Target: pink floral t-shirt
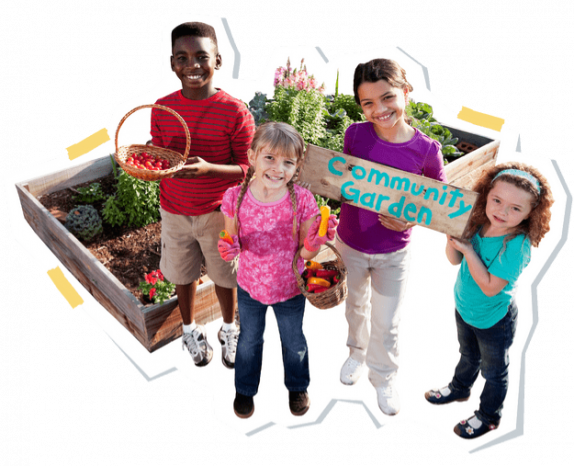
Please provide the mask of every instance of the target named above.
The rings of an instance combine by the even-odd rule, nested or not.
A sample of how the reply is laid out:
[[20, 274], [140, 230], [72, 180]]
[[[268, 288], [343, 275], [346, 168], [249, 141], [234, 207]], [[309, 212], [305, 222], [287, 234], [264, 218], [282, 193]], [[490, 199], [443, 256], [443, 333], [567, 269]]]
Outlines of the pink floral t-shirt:
[[[293, 239], [293, 207], [288, 191], [282, 199], [269, 203], [263, 203], [255, 199], [250, 190], [246, 192], [239, 209], [240, 237], [241, 249], [237, 279], [239, 286], [250, 294], [252, 298], [264, 304], [272, 304], [285, 301], [300, 294], [292, 267], [292, 262], [297, 251], [301, 224], [319, 213], [315, 199], [311, 192], [294, 184], [297, 203], [297, 238]], [[227, 190], [224, 196], [221, 210], [229, 219], [234, 217], [237, 200], [241, 187], [239, 186]], [[298, 267], [301, 273], [304, 268], [304, 262], [300, 257]]]

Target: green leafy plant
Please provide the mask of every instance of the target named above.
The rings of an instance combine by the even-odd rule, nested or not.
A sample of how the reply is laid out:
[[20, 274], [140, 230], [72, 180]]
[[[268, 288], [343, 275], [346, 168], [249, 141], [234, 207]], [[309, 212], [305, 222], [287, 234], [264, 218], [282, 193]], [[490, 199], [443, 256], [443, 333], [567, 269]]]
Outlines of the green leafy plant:
[[77, 188], [78, 193], [74, 197], [74, 201], [81, 203], [92, 203], [105, 200], [106, 196], [103, 191], [100, 183], [91, 183], [88, 187], [81, 187]]
[[145, 281], [140, 282], [139, 288], [145, 296], [148, 296], [155, 304], [159, 303], [163, 304], [164, 301], [170, 298], [175, 291], [175, 285], [164, 278], [162, 271], [158, 269], [145, 275]]
[[113, 226], [125, 225], [139, 227], [156, 222], [160, 219], [159, 208], [160, 204], [159, 199], [159, 181], [143, 181], [131, 176], [121, 169], [119, 172], [116, 195], [108, 199], [105, 204], [103, 213], [104, 219]]
[[98, 214], [97, 210], [92, 205], [83, 205], [76, 207], [70, 211], [66, 218], [65, 227], [75, 236], [79, 239], [85, 241], [90, 241], [103, 231], [102, 221]]
[[114, 227], [123, 225], [126, 221], [126, 217], [119, 206], [115, 195], [109, 197], [104, 204], [104, 207], [102, 211], [102, 216], [104, 221]]
[[418, 129], [423, 133], [437, 141], [441, 144], [443, 156], [452, 160], [463, 155], [455, 146], [458, 142], [458, 138], [454, 138], [449, 129], [440, 125], [433, 116], [433, 110], [431, 105], [422, 102], [416, 103], [411, 101], [406, 108], [406, 114], [412, 118], [411, 126]]
[[324, 85], [318, 86], [314, 76], [309, 75], [302, 59], [300, 70], [291, 68], [289, 58], [286, 67], [278, 67], [275, 73], [274, 83], [275, 87], [273, 99], [266, 99], [265, 111], [270, 121], [284, 122], [293, 126], [301, 135], [306, 143], [311, 143], [317, 145], [327, 136], [327, 130], [324, 118], [324, 111], [326, 107], [326, 101], [323, 95]]
[[114, 159], [113, 154], [110, 154], [109, 156], [111, 160], [111, 164], [113, 173], [114, 174], [114, 178], [117, 179], [118, 173], [117, 175], [116, 163]]
[[325, 99], [324, 96], [314, 89], [306, 90], [299, 90], [293, 87], [289, 88], [279, 86], [275, 88], [273, 99], [269, 102], [265, 108], [270, 120], [288, 123], [294, 127], [301, 135], [306, 143], [310, 143], [318, 145], [321, 139], [325, 138], [327, 134], [323, 111], [326, 109]]
[[256, 125], [260, 124], [267, 120], [269, 116], [265, 110], [266, 105], [268, 101], [266, 94], [260, 92], [256, 92], [252, 100], [249, 102], [248, 107], [253, 116]]

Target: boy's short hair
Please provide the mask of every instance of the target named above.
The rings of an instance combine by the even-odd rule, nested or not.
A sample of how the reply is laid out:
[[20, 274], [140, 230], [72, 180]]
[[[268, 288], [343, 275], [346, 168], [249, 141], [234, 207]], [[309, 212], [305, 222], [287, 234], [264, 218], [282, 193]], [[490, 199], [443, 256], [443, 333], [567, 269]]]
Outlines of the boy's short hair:
[[175, 41], [181, 37], [186, 36], [205, 37], [211, 39], [215, 45], [217, 54], [218, 48], [217, 39], [215, 31], [213, 27], [207, 24], [200, 22], [187, 22], [182, 24], [181, 24], [172, 30], [171, 38], [172, 44], [172, 48], [174, 47]]

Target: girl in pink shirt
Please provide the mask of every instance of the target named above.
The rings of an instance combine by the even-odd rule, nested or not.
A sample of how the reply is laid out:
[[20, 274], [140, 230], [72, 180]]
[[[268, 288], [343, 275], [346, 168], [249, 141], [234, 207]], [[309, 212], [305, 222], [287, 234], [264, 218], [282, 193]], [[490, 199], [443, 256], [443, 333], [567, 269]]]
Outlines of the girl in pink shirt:
[[293, 178], [303, 158], [304, 141], [294, 128], [285, 123], [269, 122], [257, 128], [248, 156], [250, 168], [242, 185], [228, 190], [223, 197], [222, 211], [225, 216], [225, 227], [234, 240], [233, 244], [220, 240], [218, 246], [222, 258], [228, 262], [238, 256], [237, 292], [241, 329], [238, 342], [235, 366], [236, 397], [234, 403], [234, 411], [240, 418], [249, 418], [254, 411], [253, 396], [257, 393], [262, 365], [263, 335], [265, 327], [265, 315], [268, 305], [272, 306], [276, 316], [281, 339], [286, 386], [289, 391], [289, 406], [294, 415], [306, 414], [310, 404], [307, 389], [309, 384], [308, 349], [302, 327], [305, 299], [299, 290], [292, 268], [293, 259], [299, 248], [303, 246], [298, 264], [300, 273], [304, 268], [304, 260], [314, 258], [322, 244], [334, 238], [337, 219], [331, 215], [327, 234], [321, 238], [318, 234], [320, 216], [314, 196], [308, 190], [293, 184]]

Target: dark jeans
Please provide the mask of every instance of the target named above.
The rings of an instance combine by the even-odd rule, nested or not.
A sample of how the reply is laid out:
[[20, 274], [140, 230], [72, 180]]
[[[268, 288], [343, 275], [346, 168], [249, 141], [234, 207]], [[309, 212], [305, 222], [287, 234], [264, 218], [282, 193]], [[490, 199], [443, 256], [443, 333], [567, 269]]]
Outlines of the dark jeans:
[[449, 386], [451, 390], [460, 392], [461, 396], [468, 396], [471, 388], [477, 377], [480, 369], [486, 381], [480, 400], [479, 410], [475, 412], [478, 419], [485, 423], [499, 425], [503, 403], [507, 393], [508, 383], [509, 349], [513, 341], [516, 328], [517, 308], [512, 302], [504, 318], [490, 328], [484, 329], [479, 329], [464, 322], [459, 313], [455, 310], [457, 328], [461, 357], [455, 371], [453, 379]]
[[[236, 391], [246, 396], [253, 396], [257, 393], [260, 379], [262, 365], [263, 337], [265, 326], [265, 317], [268, 306], [254, 299], [245, 291], [238, 286], [237, 290], [238, 308], [241, 324], [235, 363], [235, 381]], [[289, 391], [306, 391], [310, 381], [307, 343], [303, 333], [302, 324], [306, 298], [300, 294], [286, 301], [271, 305], [274, 310], [280, 334], [286, 386]]]

